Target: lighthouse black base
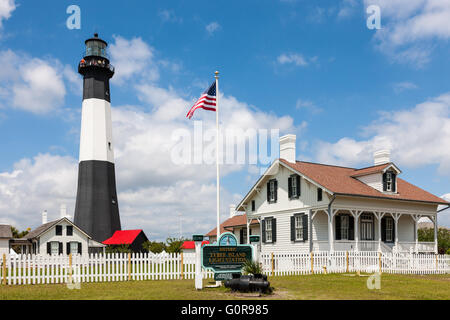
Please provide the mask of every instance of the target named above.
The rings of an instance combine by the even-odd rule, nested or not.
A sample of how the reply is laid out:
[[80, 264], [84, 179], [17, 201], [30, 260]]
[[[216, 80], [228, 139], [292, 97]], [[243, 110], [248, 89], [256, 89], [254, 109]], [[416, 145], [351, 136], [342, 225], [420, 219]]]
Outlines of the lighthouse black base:
[[90, 235], [95, 240], [101, 242], [111, 237], [114, 232], [121, 229], [118, 204], [116, 191], [115, 168], [114, 164], [106, 161], [83, 161], [79, 163], [78, 189], [74, 219], [74, 223]]

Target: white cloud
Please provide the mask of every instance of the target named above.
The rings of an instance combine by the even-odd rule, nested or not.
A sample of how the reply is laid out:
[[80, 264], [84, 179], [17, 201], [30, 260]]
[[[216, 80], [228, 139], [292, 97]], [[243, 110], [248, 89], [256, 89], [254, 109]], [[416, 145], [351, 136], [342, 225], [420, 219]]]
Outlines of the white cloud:
[[278, 55], [277, 62], [282, 65], [287, 64], [293, 64], [296, 66], [303, 66], [301, 67], [308, 66], [308, 64], [309, 64], [307, 60], [303, 55], [296, 53], [284, 53], [279, 56]]
[[434, 42], [440, 40], [447, 41], [450, 37], [450, 2], [441, 0], [365, 0], [366, 6], [374, 4], [380, 6], [381, 10], [382, 24], [382, 29], [378, 30], [374, 38], [377, 48], [391, 58], [393, 62], [409, 63], [418, 68], [422, 67], [430, 61]]
[[155, 81], [159, 79], [159, 72], [154, 60], [155, 50], [140, 38], [135, 38], [128, 40], [119, 36], [114, 36], [115, 42], [110, 45], [111, 62], [115, 65], [116, 73], [112, 81], [118, 84], [123, 84], [125, 81], [130, 80], [134, 77], [138, 77], [143, 78], [148, 81]]
[[45, 59], [34, 58], [21, 54], [17, 54], [10, 50], [5, 51], [0, 51], [0, 58], [4, 63], [4, 67], [0, 69], [0, 98], [5, 106], [9, 106], [38, 114], [48, 113], [58, 109], [63, 105], [66, 92], [64, 81], [67, 77], [73, 81], [74, 73], [70, 67], [64, 66], [56, 59], [49, 60]]
[[12, 13], [16, 8], [15, 0], [0, 0], [0, 27], [1, 29], [3, 25], [3, 21], [7, 20], [11, 17]]
[[340, 4], [339, 9], [337, 15], [338, 19], [344, 19], [349, 17], [353, 15], [356, 11], [356, 9], [359, 4], [357, 0], [343, 0]]
[[345, 137], [334, 143], [324, 142], [317, 143], [316, 156], [320, 162], [348, 165], [354, 165], [372, 162], [372, 152], [384, 148], [391, 149], [392, 160], [401, 166], [416, 167], [427, 165], [437, 165], [441, 174], [450, 175], [450, 92], [424, 102], [409, 110], [386, 112], [375, 122], [367, 126], [364, 133], [371, 138], [364, 140], [356, 140], [352, 138]]
[[312, 113], [315, 114], [322, 112], [323, 110], [312, 102], [313, 101], [298, 99], [296, 103], [296, 109], [301, 110], [307, 110]]
[[[182, 164], [173, 164], [171, 151], [177, 142], [170, 138], [175, 130], [183, 129], [193, 133], [193, 122], [186, 119], [186, 114], [198, 94], [191, 95], [192, 100], [186, 98], [176, 88], [163, 88], [146, 76], [146, 70], [160, 65], [153, 58], [153, 49], [140, 39], [128, 39], [116, 37], [116, 50], [133, 47], [144, 53], [133, 58], [145, 64], [139, 71], [126, 64], [119, 53], [116, 57], [117, 72], [120, 77], [122, 65], [126, 72], [121, 75], [122, 79], [127, 79], [130, 86], [130, 95], [136, 95], [140, 99], [142, 106], [114, 106], [112, 112], [116, 170], [119, 204], [123, 228], [144, 228], [151, 239], [163, 239], [168, 235], [178, 235], [178, 211], [183, 213], [185, 236], [197, 232], [208, 232], [215, 224], [215, 165], [201, 164], [196, 165]], [[49, 219], [58, 217], [58, 210], [61, 203], [67, 203], [69, 213], [73, 214], [76, 191], [77, 159], [46, 155], [39, 155], [33, 159], [23, 160], [17, 163], [12, 170], [0, 173], [0, 211], [9, 213], [1, 216], [6, 220], [21, 228], [34, 227], [39, 224], [41, 211], [45, 209], [49, 210]], [[265, 112], [230, 95], [226, 94], [221, 97], [221, 122], [233, 128], [268, 128], [278, 128], [282, 132], [294, 132], [306, 127], [306, 122], [296, 127], [291, 116], [280, 116]], [[228, 217], [228, 206], [241, 200], [239, 196], [222, 187], [221, 194], [222, 219]], [[194, 117], [203, 121], [204, 132], [215, 127], [215, 113], [198, 109]], [[239, 165], [225, 165], [220, 169], [223, 176], [244, 169]], [[74, 73], [67, 72], [66, 78], [75, 86]], [[17, 75], [17, 81], [21, 81], [21, 76]], [[0, 80], [4, 76], [0, 70]], [[18, 56], [10, 53], [13, 59]]]
[[413, 82], [404, 81], [404, 82], [393, 83], [393, 88], [396, 93], [400, 93], [406, 90], [418, 89], [416, 88], [418, 88], [416, 84], [412, 83]]
[[164, 23], [165, 22], [175, 22], [182, 23], [183, 19], [181, 17], [177, 17], [173, 10], [169, 10], [165, 9], [164, 10], [160, 10], [158, 13], [158, 15]]
[[207, 25], [206, 26], [205, 28], [209, 35], [212, 35], [221, 28], [220, 24], [217, 22], [212, 22]]

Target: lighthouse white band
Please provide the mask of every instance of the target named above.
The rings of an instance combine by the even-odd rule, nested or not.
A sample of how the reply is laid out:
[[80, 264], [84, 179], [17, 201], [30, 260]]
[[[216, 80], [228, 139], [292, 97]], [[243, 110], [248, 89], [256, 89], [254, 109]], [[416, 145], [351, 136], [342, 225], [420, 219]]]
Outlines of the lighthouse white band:
[[79, 162], [92, 160], [114, 162], [114, 157], [112, 135], [111, 107], [109, 102], [105, 100], [92, 98], [83, 100], [82, 107], [82, 117], [81, 132], [80, 147]]

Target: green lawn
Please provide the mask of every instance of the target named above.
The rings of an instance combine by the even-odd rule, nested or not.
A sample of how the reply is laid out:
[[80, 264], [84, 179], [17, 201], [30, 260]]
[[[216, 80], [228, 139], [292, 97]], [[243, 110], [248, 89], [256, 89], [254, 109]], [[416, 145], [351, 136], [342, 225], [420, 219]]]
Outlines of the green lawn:
[[[367, 277], [341, 274], [274, 277], [268, 279], [275, 290], [273, 295], [257, 298], [239, 294], [231, 293], [225, 288], [206, 288], [201, 291], [194, 290], [194, 280], [137, 281], [105, 283], [89, 283], [81, 284], [81, 290], [70, 290], [64, 285], [40, 285], [0, 286], [0, 300], [15, 299], [37, 299], [41, 300], [52, 299], [150, 299], [154, 300], [163, 299], [191, 299], [195, 300], [208, 299], [215, 300], [238, 299], [386, 299], [450, 299], [450, 275], [429, 275], [423, 276], [382, 274], [381, 279], [381, 290], [369, 290], [366, 285]], [[206, 286], [209, 281], [205, 281]]]

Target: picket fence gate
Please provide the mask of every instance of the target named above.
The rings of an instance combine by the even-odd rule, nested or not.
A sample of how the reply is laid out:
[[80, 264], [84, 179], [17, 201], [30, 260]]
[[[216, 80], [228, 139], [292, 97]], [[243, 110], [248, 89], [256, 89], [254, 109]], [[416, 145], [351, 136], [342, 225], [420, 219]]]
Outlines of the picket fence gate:
[[344, 251], [339, 251], [335, 252], [299, 253], [262, 253], [260, 257], [264, 273], [268, 275], [277, 276], [314, 274], [356, 272], [373, 273], [377, 272], [403, 274], [443, 274], [450, 273], [450, 255], [399, 253], [366, 252]]
[[[174, 254], [166, 253], [157, 254], [149, 253], [115, 253], [113, 254], [69, 255], [69, 256], [32, 255], [4, 256], [0, 261], [0, 285], [42, 284], [102, 282], [145, 280], [161, 280], [194, 279], [195, 275], [195, 253]], [[355, 272], [373, 273], [378, 272], [404, 274], [439, 274], [450, 273], [450, 255], [397, 253], [359, 252], [343, 252], [291, 253], [261, 253], [259, 259], [263, 269], [263, 273], [272, 276], [302, 275], [311, 274]], [[214, 274], [210, 271], [202, 270], [203, 279], [212, 279]]]

